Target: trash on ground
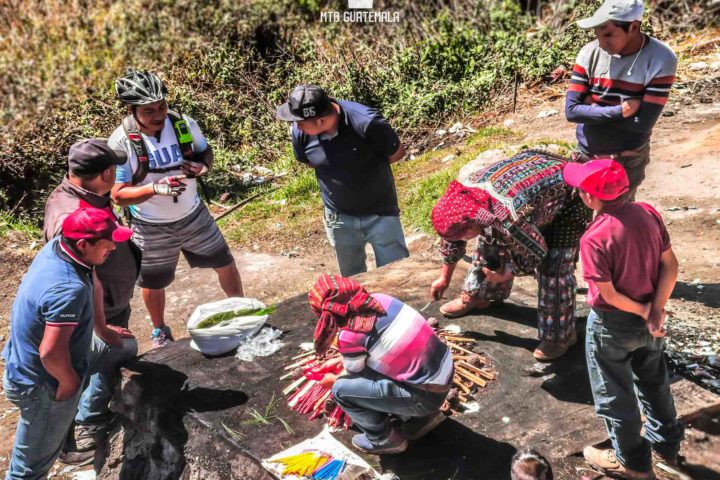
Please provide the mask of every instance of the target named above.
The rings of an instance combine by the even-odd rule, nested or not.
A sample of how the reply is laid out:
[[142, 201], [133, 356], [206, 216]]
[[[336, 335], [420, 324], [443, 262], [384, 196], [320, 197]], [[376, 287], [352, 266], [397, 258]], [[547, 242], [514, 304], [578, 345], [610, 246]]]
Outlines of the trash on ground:
[[236, 358], [245, 361], [251, 361], [258, 356], [263, 357], [270, 356], [285, 345], [279, 339], [283, 332], [280, 330], [265, 325], [257, 335], [242, 340], [237, 349]]

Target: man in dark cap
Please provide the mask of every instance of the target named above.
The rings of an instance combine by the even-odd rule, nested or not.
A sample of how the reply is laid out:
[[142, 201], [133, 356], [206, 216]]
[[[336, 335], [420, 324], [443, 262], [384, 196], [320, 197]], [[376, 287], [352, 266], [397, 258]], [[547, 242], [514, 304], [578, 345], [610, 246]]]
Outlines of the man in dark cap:
[[286, 103], [277, 108], [277, 118], [292, 123], [292, 141], [294, 153], [297, 160], [314, 168], [324, 203], [324, 223], [329, 242], [335, 249], [340, 272], [344, 278], [366, 271], [365, 245], [369, 242], [374, 250], [377, 267], [409, 256], [399, 218], [399, 208], [391, 164], [403, 159], [406, 152], [396, 132], [377, 110], [354, 102], [331, 99], [320, 86], [299, 84], [291, 93]]
[[[63, 220], [80, 207], [92, 207], [104, 210], [113, 215], [109, 193], [115, 183], [116, 166], [126, 162], [125, 153], [111, 149], [104, 139], [85, 139], [71, 146], [68, 159], [68, 174], [48, 198], [45, 211], [44, 238], [47, 243], [61, 233]], [[133, 336], [127, 329], [131, 311], [130, 303], [139, 269], [141, 254], [139, 248], [131, 241], [119, 243], [103, 264], [96, 267], [95, 272], [102, 286], [98, 293], [95, 334], [107, 344], [118, 346], [122, 344], [122, 338]], [[91, 458], [98, 438], [106, 433], [110, 413], [106, 407], [114, 390], [117, 377], [113, 374], [109, 375], [97, 372], [89, 380], [89, 387], [85, 389], [80, 401], [74, 430], [75, 446], [71, 450], [83, 452], [82, 456], [65, 451], [61, 456], [61, 460], [71, 463], [83, 463]]]

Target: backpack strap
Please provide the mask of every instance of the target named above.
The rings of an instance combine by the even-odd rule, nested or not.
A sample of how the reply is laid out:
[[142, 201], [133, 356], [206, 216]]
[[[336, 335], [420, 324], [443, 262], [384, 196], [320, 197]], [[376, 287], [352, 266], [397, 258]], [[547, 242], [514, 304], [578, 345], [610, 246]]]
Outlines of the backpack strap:
[[[148, 152], [146, 145], [137, 126], [134, 116], [128, 115], [123, 120], [122, 125], [131, 146], [138, 160], [138, 167], [132, 177], [132, 184], [135, 185], [143, 181], [146, 177], [148, 173], [165, 173], [179, 169], [179, 167], [152, 169], [150, 168]], [[179, 146], [184, 159], [194, 161], [194, 154], [192, 149], [193, 139], [188, 123], [179, 112], [169, 109], [168, 114]]]
[[[193, 139], [188, 122], [183, 117], [181, 113], [177, 110], [168, 110], [168, 117], [170, 118], [173, 129], [184, 160], [191, 161], [201, 162], [200, 158], [196, 158], [193, 149]], [[196, 178], [207, 201], [211, 198], [208, 194], [207, 188], [202, 178], [189, 175], [188, 178]]]
[[150, 170], [147, 148], [139, 130], [137, 124], [133, 115], [128, 115], [123, 119], [122, 126], [133, 150], [138, 160], [138, 168], [133, 173], [131, 183], [135, 185], [143, 181]]
[[193, 138], [188, 123], [179, 111], [172, 110], [168, 110], [168, 117], [170, 118], [177, 141], [184, 159], [190, 161], [195, 161], [193, 149]]

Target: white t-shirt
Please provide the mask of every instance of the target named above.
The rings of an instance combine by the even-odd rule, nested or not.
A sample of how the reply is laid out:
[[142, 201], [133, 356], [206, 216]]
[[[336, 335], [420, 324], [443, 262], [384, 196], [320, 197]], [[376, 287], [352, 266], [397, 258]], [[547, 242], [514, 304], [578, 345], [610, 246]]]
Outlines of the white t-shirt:
[[[187, 189], [178, 198], [177, 203], [173, 201], [173, 197], [156, 195], [140, 204], [129, 207], [133, 216], [143, 221], [154, 223], [169, 223], [182, 219], [191, 213], [201, 203], [195, 179], [186, 179]], [[167, 176], [183, 174], [179, 168], [184, 159], [171, 122], [168, 117], [160, 134], [160, 141], [154, 136], [141, 135], [146, 146], [151, 169], [157, 169], [177, 168], [179, 169], [161, 173], [148, 173], [145, 179], [136, 186], [148, 184]], [[138, 160], [121, 124], [113, 133], [108, 140], [108, 144], [114, 149], [125, 151], [128, 156], [128, 161], [124, 164], [117, 167], [116, 178], [116, 183], [131, 183], [133, 173], [138, 169]], [[208, 144], [196, 121], [187, 116], [183, 115], [189, 126], [193, 139], [193, 151], [199, 153], [207, 150]]]

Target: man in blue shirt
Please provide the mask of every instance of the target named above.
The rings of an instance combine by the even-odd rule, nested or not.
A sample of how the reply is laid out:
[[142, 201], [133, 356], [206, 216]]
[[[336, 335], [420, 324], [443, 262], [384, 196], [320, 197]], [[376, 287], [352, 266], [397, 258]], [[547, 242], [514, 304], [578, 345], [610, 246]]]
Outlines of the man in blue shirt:
[[391, 165], [405, 157], [405, 149], [395, 131], [377, 110], [354, 102], [330, 99], [320, 87], [313, 85], [300, 85], [292, 91], [286, 103], [277, 108], [277, 116], [280, 120], [292, 122], [292, 141], [294, 153], [297, 160], [315, 169], [324, 204], [324, 222], [329, 242], [335, 249], [340, 272], [346, 277], [366, 271], [365, 245], [369, 242], [374, 250], [377, 267], [409, 256], [399, 218], [399, 208]]
[[84, 378], [89, 374], [126, 360], [130, 352], [134, 356], [135, 339], [125, 339], [130, 345], [115, 349], [93, 338], [94, 306], [94, 266], [102, 264], [116, 248], [115, 242], [125, 242], [132, 236], [132, 230], [119, 226], [109, 211], [94, 208], [80, 208], [63, 220], [61, 236], [53, 239], [39, 252], [22, 281], [12, 308], [9, 340], [3, 352], [6, 367], [3, 380], [6, 397], [19, 408], [21, 417], [16, 430], [14, 448], [6, 479], [44, 478], [59, 454], [76, 412]]

